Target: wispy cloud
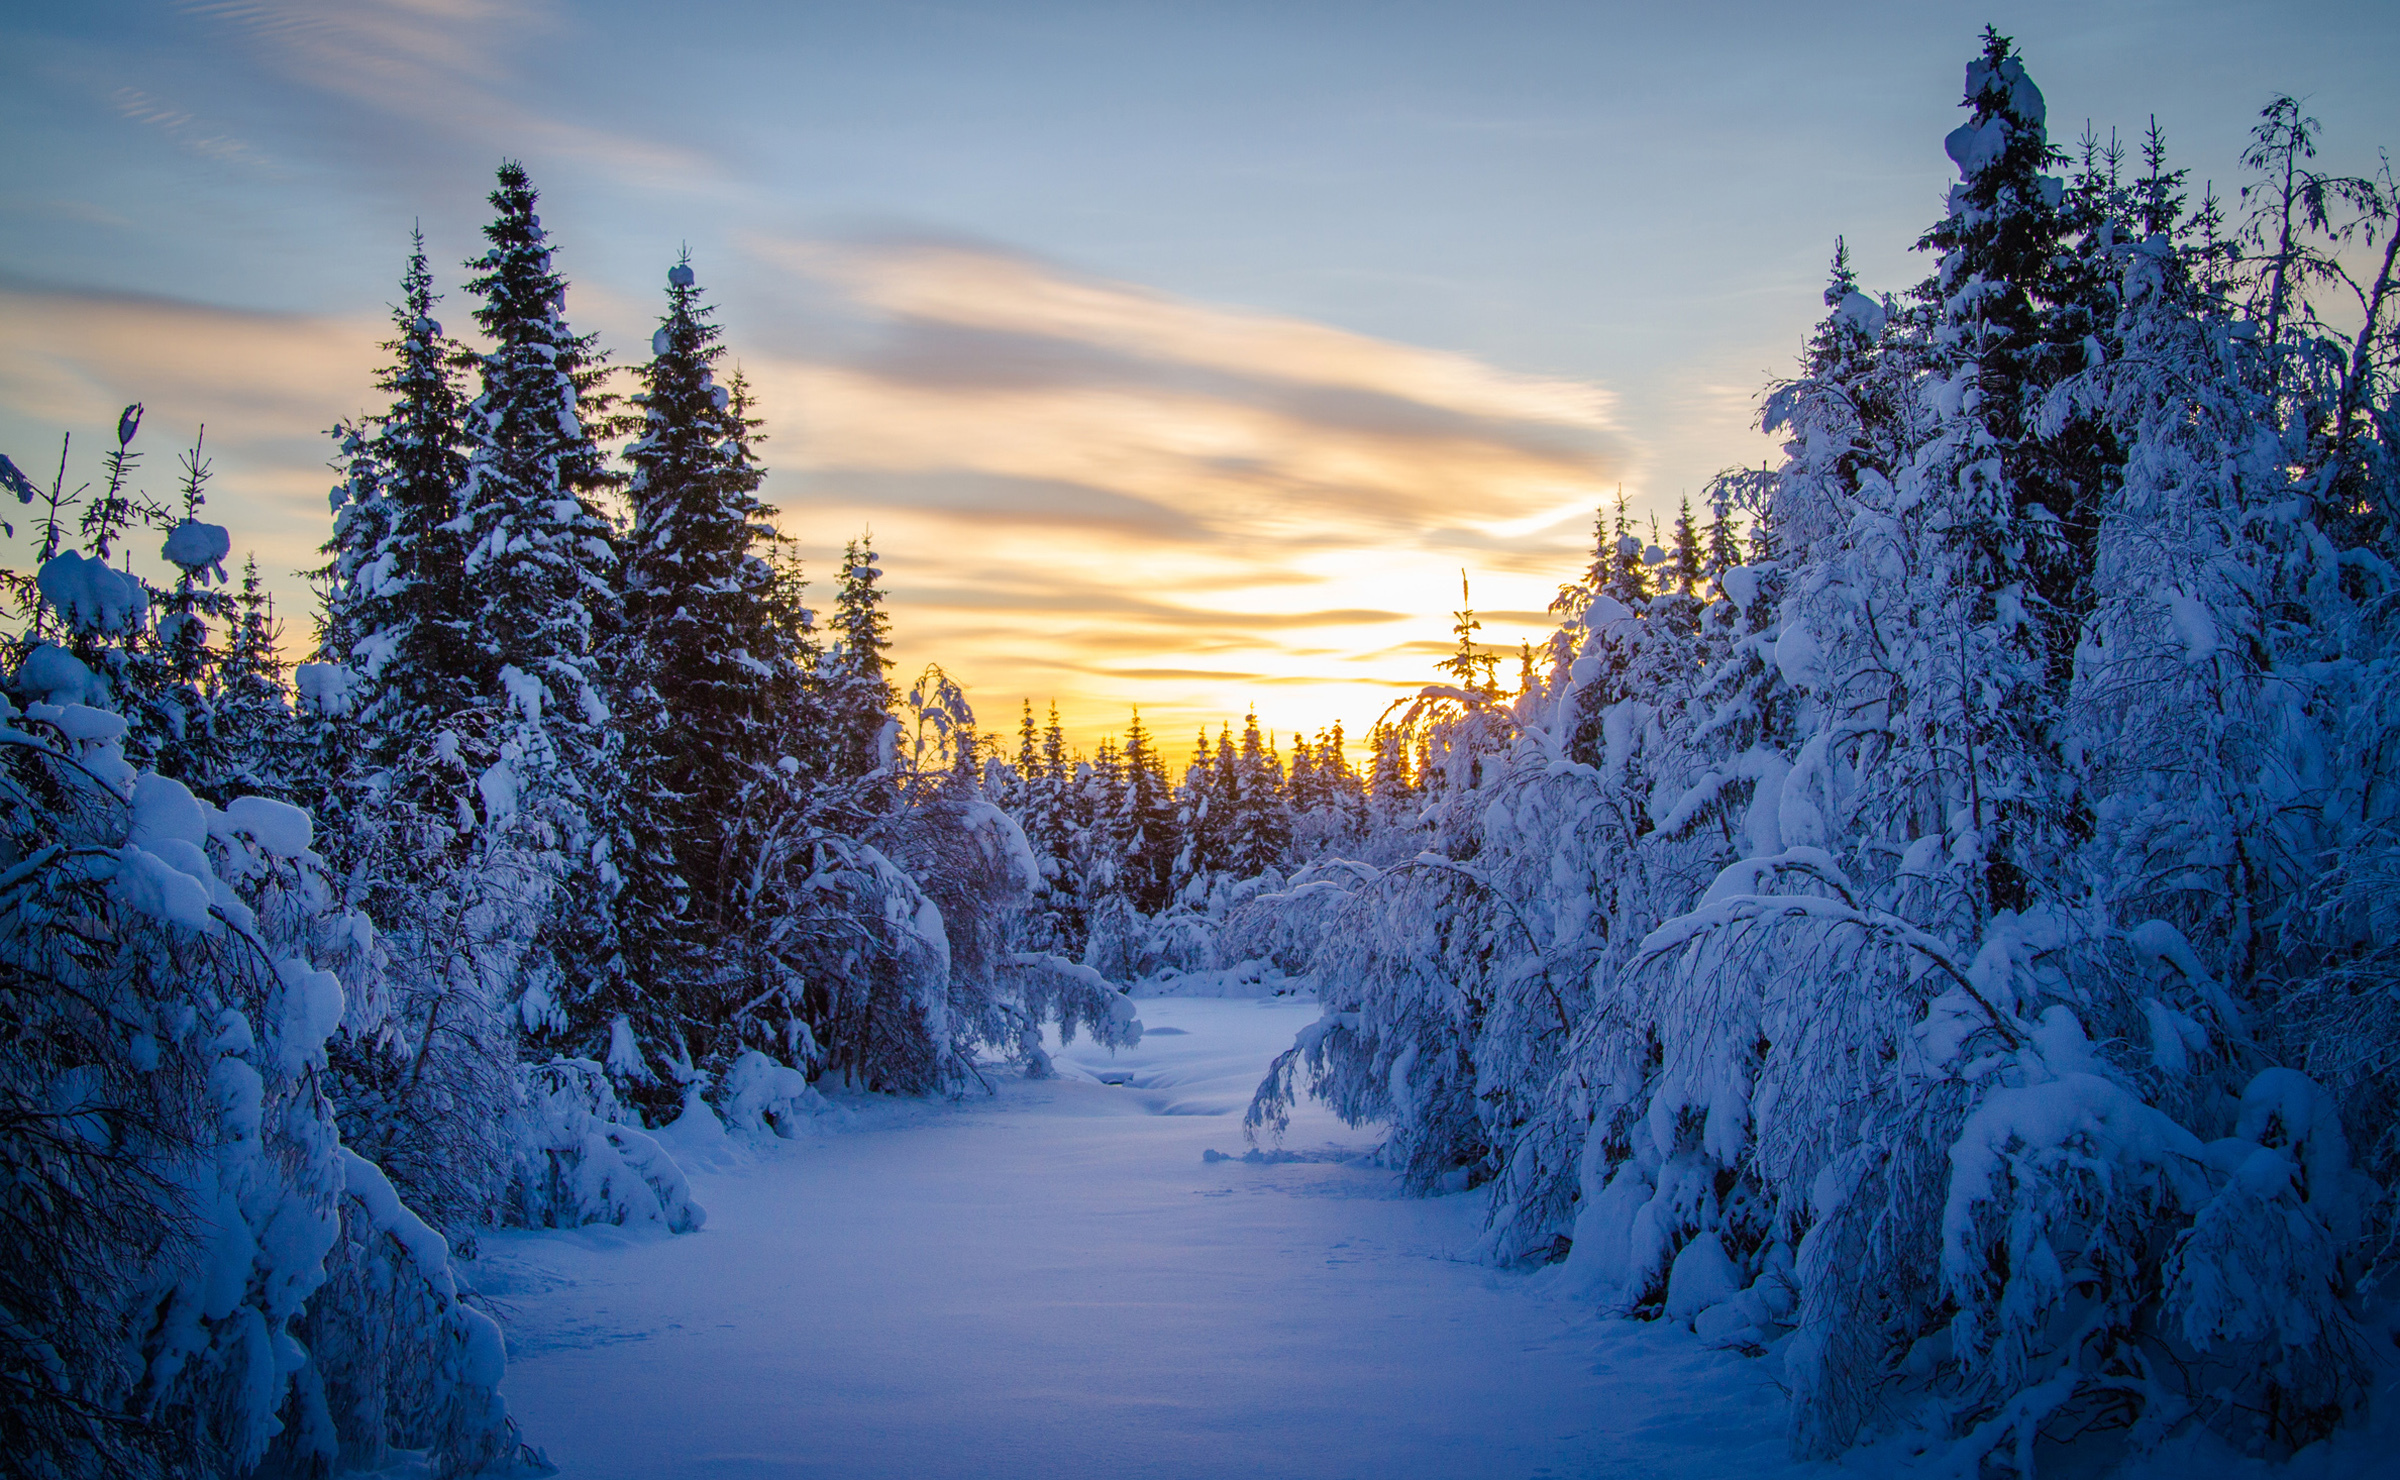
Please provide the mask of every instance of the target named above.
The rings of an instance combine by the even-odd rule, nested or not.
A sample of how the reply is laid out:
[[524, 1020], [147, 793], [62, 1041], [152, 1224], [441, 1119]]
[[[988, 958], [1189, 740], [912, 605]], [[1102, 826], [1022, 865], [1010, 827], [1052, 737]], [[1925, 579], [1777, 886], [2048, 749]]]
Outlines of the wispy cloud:
[[571, 157], [632, 183], [654, 186], [696, 183], [717, 178], [713, 161], [695, 151], [536, 105], [537, 88], [513, 62], [527, 44], [565, 29], [557, 7], [537, 0], [187, 0], [181, 8], [244, 37], [259, 61], [286, 80], [441, 135], [537, 156]]
[[185, 108], [130, 86], [117, 88], [109, 97], [108, 102], [122, 118], [155, 128], [173, 138], [182, 147], [204, 157], [221, 162], [267, 163], [264, 156], [253, 145], [221, 128], [204, 122]]
[[797, 530], [820, 539], [870, 525], [889, 556], [906, 653], [952, 666], [990, 709], [1053, 698], [1085, 730], [1121, 725], [1128, 703], [1170, 729], [1263, 703], [1282, 724], [1358, 723], [1383, 703], [1361, 690], [1423, 681], [1415, 648], [1393, 646], [1396, 622], [1438, 639], [1456, 605], [1460, 565], [1472, 568], [1478, 602], [1532, 621], [1487, 620], [1486, 640], [1511, 642], [1547, 628], [1540, 609], [1583, 552], [1593, 506], [1629, 461], [1606, 391], [1584, 382], [1512, 374], [1468, 357], [1399, 344], [1302, 320], [1195, 303], [968, 243], [890, 239], [755, 242], [757, 255], [791, 275], [793, 288], [855, 316], [818, 355], [740, 344], [778, 436], [774, 492]]

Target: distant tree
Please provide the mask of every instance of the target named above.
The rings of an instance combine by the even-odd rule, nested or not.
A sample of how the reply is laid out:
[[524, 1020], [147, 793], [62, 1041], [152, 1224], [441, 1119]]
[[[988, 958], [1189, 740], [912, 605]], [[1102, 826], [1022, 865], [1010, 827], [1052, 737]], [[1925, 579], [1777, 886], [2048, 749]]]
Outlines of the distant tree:
[[1680, 502], [1673, 530], [1674, 545], [1671, 553], [1671, 571], [1675, 590], [1680, 596], [1692, 597], [1705, 576], [1706, 560], [1699, 531], [1693, 517], [1690, 499], [1687, 494]]
[[1263, 739], [1254, 709], [1247, 716], [1239, 751], [1231, 761], [1230, 816], [1225, 839], [1225, 869], [1235, 879], [1249, 879], [1288, 861], [1291, 839], [1291, 825], [1282, 767], [1272, 748]]
[[213, 694], [223, 650], [210, 626], [229, 627], [237, 607], [228, 593], [212, 588], [225, 580], [224, 560], [229, 552], [229, 532], [201, 519], [212, 469], [203, 452], [204, 435], [197, 434], [181, 461], [181, 489], [160, 554], [178, 572], [174, 584], [162, 593], [152, 642], [135, 646], [130, 656], [136, 668], [145, 671], [132, 687], [149, 698], [136, 712], [138, 746], [152, 756], [160, 771], [214, 796], [221, 796], [229, 765]]
[[1474, 612], [1466, 573], [1461, 571], [1462, 608], [1454, 614], [1454, 633], [1457, 645], [1450, 657], [1437, 666], [1461, 691], [1480, 696], [1487, 696], [1497, 691], [1495, 677], [1497, 657], [1480, 651], [1474, 635], [1482, 627]]
[[246, 559], [227, 647], [216, 673], [212, 698], [225, 757], [226, 785], [240, 793], [288, 796], [293, 790], [295, 769], [300, 763], [285, 665], [279, 650], [280, 632], [270, 595], [263, 588], [254, 555]]
[[884, 612], [879, 559], [869, 535], [847, 545], [838, 576], [831, 645], [822, 664], [832, 775], [844, 781], [863, 777], [885, 763], [880, 750], [896, 697], [889, 676], [889, 616]]
[[1122, 748], [1123, 788], [1119, 826], [1124, 862], [1117, 876], [1124, 894], [1140, 908], [1150, 912], [1164, 907], [1170, 895], [1177, 844], [1175, 834], [1176, 806], [1162, 760], [1137, 710], [1131, 712]]

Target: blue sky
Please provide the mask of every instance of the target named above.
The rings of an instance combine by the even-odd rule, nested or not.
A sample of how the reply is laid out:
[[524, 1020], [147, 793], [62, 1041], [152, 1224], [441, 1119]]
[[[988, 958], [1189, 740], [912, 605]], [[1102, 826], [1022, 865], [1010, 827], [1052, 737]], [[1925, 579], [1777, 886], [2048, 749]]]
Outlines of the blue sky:
[[63, 428], [91, 440], [125, 400], [148, 402], [154, 483], [200, 421], [218, 455], [217, 509], [301, 616], [300, 568], [326, 533], [323, 426], [368, 407], [380, 323], [414, 222], [444, 267], [471, 254], [496, 160], [525, 159], [573, 284], [569, 318], [630, 358], [643, 348], [669, 261], [687, 244], [770, 419], [771, 492], [817, 565], [869, 523], [890, 568], [903, 661], [941, 660], [969, 683], [989, 723], [1053, 697], [1087, 738], [1136, 703], [1168, 734], [1253, 703], [1273, 726], [1363, 723], [1443, 647], [1463, 565], [1496, 641], [1539, 635], [1543, 598], [1580, 564], [1593, 504], [1622, 485], [1637, 513], [1665, 510], [1720, 466], [1770, 453], [1749, 423], [1759, 391], [1806, 335], [1833, 236], [1846, 233], [1869, 285], [1898, 290], [1924, 271], [1910, 244], [1939, 208], [1962, 68], [1986, 19], [2018, 38], [2060, 134], [2161, 120], [2178, 161], [2231, 189], [2244, 129], [2274, 91], [2295, 92], [2324, 123], [2328, 165], [2365, 171], [2400, 132], [2388, 62], [2400, 52], [2400, 6], [2219, 4], [1940, 5], [1127, 4], [576, 4], [483, 0], [83, 4], [0, 17], [0, 450], [46, 469]]

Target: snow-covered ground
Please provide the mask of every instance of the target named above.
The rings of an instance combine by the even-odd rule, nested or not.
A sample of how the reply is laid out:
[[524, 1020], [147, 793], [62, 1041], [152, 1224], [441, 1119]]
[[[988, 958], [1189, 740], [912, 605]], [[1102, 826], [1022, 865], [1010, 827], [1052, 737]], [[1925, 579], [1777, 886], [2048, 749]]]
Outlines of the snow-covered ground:
[[[996, 1097], [952, 1103], [854, 1103], [851, 1124], [810, 1139], [717, 1155], [692, 1175], [708, 1226], [686, 1237], [633, 1237], [611, 1230], [489, 1236], [472, 1276], [503, 1307], [512, 1354], [504, 1391], [528, 1433], [573, 1480], [620, 1476], [1051, 1477], [1758, 1475], [1792, 1471], [1781, 1446], [1782, 1402], [1763, 1363], [1701, 1349], [1688, 1332], [1600, 1320], [1547, 1292], [1545, 1276], [1501, 1273], [1458, 1259], [1479, 1230], [1480, 1192], [1423, 1201], [1399, 1197], [1394, 1174], [1332, 1158], [1259, 1164], [1204, 1154], [1244, 1152], [1239, 1116], [1267, 1063], [1318, 1010], [1305, 1000], [1148, 999], [1142, 1045], [1114, 1056], [1083, 1041], [1062, 1051], [1057, 1081], [996, 1080]], [[1304, 1106], [1285, 1145], [1302, 1154], [1371, 1147], [1374, 1138]]]
[[[1600, 1319], [1554, 1290], [1553, 1272], [1499, 1272], [1459, 1258], [1478, 1234], [1482, 1193], [1404, 1199], [1392, 1173], [1345, 1160], [1375, 1140], [1304, 1103], [1284, 1144], [1300, 1160], [1245, 1162], [1239, 1116], [1267, 1063], [1318, 1010], [1305, 999], [1144, 998], [1141, 1046], [1115, 1055], [1084, 1041], [1058, 1051], [1060, 1079], [994, 1078], [996, 1096], [955, 1103], [855, 1099], [816, 1137], [757, 1145], [677, 1145], [709, 1220], [695, 1235], [635, 1235], [611, 1228], [488, 1235], [468, 1274], [501, 1311], [510, 1339], [505, 1394], [528, 1435], [574, 1480], [616, 1477], [1042, 1478], [1294, 1477], [1322, 1480], [1941, 1474], [1886, 1445], [1835, 1466], [1796, 1465], [1785, 1456], [1775, 1363], [1709, 1350], [1677, 1327]], [[2122, 1480], [2324, 1480], [2397, 1472], [2388, 1426], [2347, 1433], [2286, 1468], [2242, 1461], [2196, 1434], [2130, 1468]]]

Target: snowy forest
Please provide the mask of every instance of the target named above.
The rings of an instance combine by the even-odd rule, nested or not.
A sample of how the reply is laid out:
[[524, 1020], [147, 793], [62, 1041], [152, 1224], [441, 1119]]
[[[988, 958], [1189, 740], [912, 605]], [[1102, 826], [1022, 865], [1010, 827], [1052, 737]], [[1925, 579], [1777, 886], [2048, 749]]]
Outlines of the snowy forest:
[[[2400, 181], [2330, 171], [2306, 108], [2280, 97], [2257, 118], [2234, 190], [2201, 187], [2158, 130], [2059, 136], [2013, 43], [1989, 30], [1967, 70], [1946, 212], [1923, 232], [1924, 280], [1879, 292], [1834, 242], [1818, 328], [1758, 404], [1781, 461], [1726, 471], [1661, 525], [1607, 503], [1545, 645], [1490, 649], [1463, 594], [1454, 653], [1411, 700], [1310, 738], [1226, 722], [1178, 768], [1138, 715], [1087, 758], [1026, 699], [1013, 736], [981, 726], [951, 674], [895, 681], [879, 551], [852, 541], [821, 609], [762, 491], [760, 420], [688, 257], [671, 265], [647, 359], [621, 367], [576, 331], [527, 172], [502, 165], [484, 252], [447, 286], [417, 239], [401, 277], [375, 410], [333, 430], [332, 528], [308, 634], [288, 631], [208, 507], [206, 439], [158, 441], [137, 404], [89, 445], [0, 463], [16, 514], [0, 750], [0, 1451], [28, 1476], [323, 1475], [380, 1469], [413, 1452], [439, 1475], [547, 1473], [500, 1396], [506, 1343], [472, 1278], [478, 1240], [506, 1228], [703, 1224], [669, 1127], [793, 1137], [841, 1096], [970, 1097], [1054, 1070], [1043, 1033], [1130, 1046], [1142, 1033], [1128, 990], [1314, 997], [1322, 1016], [1267, 1067], [1244, 1126], [1266, 1148], [1308, 1098], [1367, 1128], [1409, 1193], [1486, 1198], [1478, 1260], [1554, 1271], [1586, 1306], [1782, 1364], [1792, 1454], [1823, 1461], [1894, 1441], [1959, 1473], [2031, 1475], [2064, 1445], [2134, 1455], [2196, 1428], [2273, 1461], [2364, 1420], [2393, 1360], [2400, 1162]], [[472, 337], [435, 316], [463, 294]]]

